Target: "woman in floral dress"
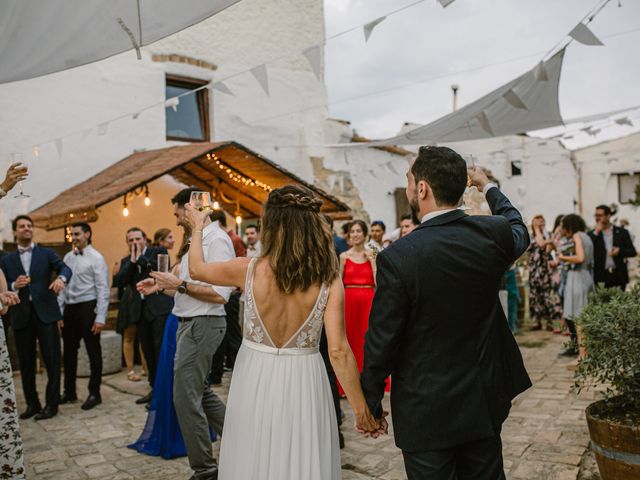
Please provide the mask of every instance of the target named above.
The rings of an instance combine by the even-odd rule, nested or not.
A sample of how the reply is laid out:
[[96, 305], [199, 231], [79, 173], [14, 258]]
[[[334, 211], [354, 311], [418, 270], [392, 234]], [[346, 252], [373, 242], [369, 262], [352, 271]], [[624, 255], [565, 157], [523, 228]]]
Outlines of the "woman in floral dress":
[[545, 228], [545, 221], [543, 215], [538, 215], [533, 218], [532, 225], [532, 241], [529, 250], [529, 292], [530, 314], [533, 325], [532, 330], [542, 330], [542, 321], [545, 321], [547, 330], [554, 331], [553, 321], [562, 319], [562, 310], [559, 297], [553, 281], [553, 270], [551, 266], [552, 258], [550, 254], [553, 247], [553, 241]]

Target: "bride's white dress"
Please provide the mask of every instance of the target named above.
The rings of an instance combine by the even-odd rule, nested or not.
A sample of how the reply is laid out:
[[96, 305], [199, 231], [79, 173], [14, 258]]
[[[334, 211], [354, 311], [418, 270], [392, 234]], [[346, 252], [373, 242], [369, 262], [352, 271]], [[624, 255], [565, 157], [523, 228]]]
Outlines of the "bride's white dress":
[[234, 368], [228, 399], [219, 462], [219, 476], [223, 480], [341, 480], [341, 464], [335, 411], [326, 370], [318, 348], [329, 290], [326, 284], [322, 286], [314, 307], [306, 320], [295, 334], [280, 349], [276, 347], [262, 321], [254, 300], [253, 289], [254, 268], [257, 259], [253, 259], [248, 268], [245, 292], [244, 337]]

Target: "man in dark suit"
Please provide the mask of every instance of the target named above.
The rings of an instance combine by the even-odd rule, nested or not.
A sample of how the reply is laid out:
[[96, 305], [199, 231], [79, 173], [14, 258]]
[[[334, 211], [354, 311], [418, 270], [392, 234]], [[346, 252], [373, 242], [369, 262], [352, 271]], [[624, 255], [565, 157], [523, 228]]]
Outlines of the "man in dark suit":
[[[166, 320], [173, 306], [172, 299], [164, 295], [154, 294], [146, 297], [139, 294], [136, 288], [137, 283], [149, 277], [150, 272], [157, 269], [157, 259], [159, 254], [167, 254], [167, 250], [163, 247], [148, 247], [146, 234], [136, 226], [127, 231], [127, 242], [130, 248], [130, 255], [122, 259], [119, 271], [114, 277], [113, 286], [121, 288], [129, 286], [133, 293], [130, 302], [121, 306], [120, 308], [127, 308], [130, 318], [138, 318], [138, 333], [143, 352], [147, 362], [149, 385], [153, 388], [162, 342]], [[135, 401], [140, 404], [147, 403], [151, 400], [152, 392], [151, 392]]]
[[[34, 416], [36, 420], [49, 419], [57, 414], [60, 394], [60, 375], [61, 353], [59, 336], [62, 320], [62, 316], [56, 297], [63, 290], [73, 274], [53, 250], [36, 245], [33, 241], [33, 222], [27, 215], [20, 215], [12, 221], [13, 232], [19, 250], [1, 258], [0, 264], [11, 290], [17, 292], [21, 302], [9, 311], [10, 322], [14, 332], [20, 367], [23, 390], [28, 409], [19, 416], [24, 419]], [[36, 339], [39, 344], [47, 372], [46, 405], [42, 410], [36, 387]], [[54, 271], [57, 277], [52, 281]]]
[[[479, 168], [467, 170], [465, 162], [454, 150], [443, 147], [422, 147], [408, 174], [407, 198], [422, 222], [411, 234], [401, 238], [377, 256], [377, 287], [366, 336], [362, 385], [369, 406], [377, 419], [383, 416], [381, 404], [387, 376], [392, 375], [391, 401], [396, 445], [402, 449], [409, 480], [438, 479], [504, 479], [500, 433], [514, 397], [531, 386], [519, 349], [509, 329], [498, 295], [503, 274], [529, 245], [529, 235], [519, 213]], [[476, 187], [485, 193], [494, 216], [468, 216], [458, 208], [469, 176]], [[386, 430], [386, 422], [381, 420], [382, 428]]]
[[596, 222], [596, 228], [588, 233], [594, 245], [594, 280], [596, 284], [602, 283], [606, 288], [618, 287], [624, 290], [629, 281], [626, 259], [638, 255], [628, 231], [611, 223], [612, 209], [606, 205], [601, 205], [596, 208], [595, 218]]

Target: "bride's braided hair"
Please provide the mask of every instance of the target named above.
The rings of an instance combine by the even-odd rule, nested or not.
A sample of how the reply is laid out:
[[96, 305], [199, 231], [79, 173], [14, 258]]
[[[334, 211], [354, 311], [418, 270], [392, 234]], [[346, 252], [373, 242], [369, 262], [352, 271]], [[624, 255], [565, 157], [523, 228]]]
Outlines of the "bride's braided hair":
[[262, 256], [268, 259], [275, 276], [276, 283], [282, 292], [291, 293], [297, 290], [306, 291], [310, 286], [333, 282], [338, 276], [338, 265], [330, 227], [319, 211], [323, 203], [310, 189], [300, 186], [288, 185], [271, 191], [265, 204], [262, 220], [261, 238], [262, 244]]

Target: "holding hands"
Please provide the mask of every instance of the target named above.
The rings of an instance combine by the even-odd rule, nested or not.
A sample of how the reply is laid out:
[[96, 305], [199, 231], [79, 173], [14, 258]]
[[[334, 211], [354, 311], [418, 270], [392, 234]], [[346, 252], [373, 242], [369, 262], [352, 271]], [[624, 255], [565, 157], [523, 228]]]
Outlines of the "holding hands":
[[388, 412], [384, 411], [380, 419], [375, 419], [368, 408], [363, 412], [355, 414], [355, 430], [366, 437], [377, 438], [381, 435], [388, 433], [388, 423], [385, 418], [388, 414]]

